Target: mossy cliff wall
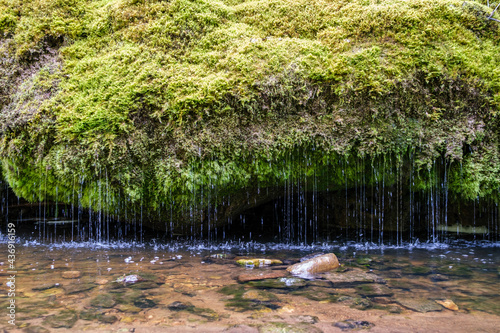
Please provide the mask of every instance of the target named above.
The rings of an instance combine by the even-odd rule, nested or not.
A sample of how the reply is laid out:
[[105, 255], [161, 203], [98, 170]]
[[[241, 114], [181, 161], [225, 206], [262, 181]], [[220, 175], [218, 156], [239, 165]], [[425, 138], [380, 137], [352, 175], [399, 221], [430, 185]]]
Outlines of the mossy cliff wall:
[[362, 180], [369, 187], [381, 181], [373, 172], [373, 166], [383, 160], [392, 162], [385, 170], [402, 170], [401, 179], [411, 179], [412, 191], [425, 191], [437, 183], [432, 166], [438, 158], [446, 161], [446, 192], [460, 201], [486, 197], [498, 202], [500, 183], [499, 112], [500, 102], [500, 25], [484, 1], [426, 0], [277, 1], [209, 0], [176, 0], [168, 1], [114, 0], [0, 1], [0, 81], [1, 155], [4, 175], [16, 194], [30, 201], [47, 200], [77, 204], [120, 216], [124, 210], [137, 206], [152, 221], [163, 220], [162, 209], [181, 222], [233, 215], [251, 207], [283, 195], [282, 186], [293, 179], [311, 179], [321, 174], [330, 191], [355, 186]]

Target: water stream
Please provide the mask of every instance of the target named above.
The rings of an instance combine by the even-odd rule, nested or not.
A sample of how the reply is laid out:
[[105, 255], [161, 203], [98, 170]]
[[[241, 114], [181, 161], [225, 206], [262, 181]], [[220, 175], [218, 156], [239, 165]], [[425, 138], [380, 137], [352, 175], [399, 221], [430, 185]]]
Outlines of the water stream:
[[[7, 255], [12, 242], [15, 246], [15, 298], [3, 292], [0, 302], [4, 309], [15, 299], [17, 329], [31, 332], [98, 331], [186, 332], [190, 331], [219, 332], [337, 332], [355, 329], [369, 329], [374, 332], [433, 332], [444, 326], [456, 332], [497, 332], [500, 313], [499, 208], [494, 199], [458, 200], [449, 193], [450, 166], [443, 159], [434, 163], [427, 176], [429, 186], [422, 188], [410, 166], [390, 167], [392, 160], [358, 161], [339, 160], [335, 167], [307, 168], [313, 164], [306, 155], [302, 171], [291, 171], [293, 155], [281, 165], [284, 181], [271, 186], [258, 183], [239, 194], [220, 194], [212, 183], [187, 189], [188, 200], [180, 203], [190, 219], [182, 221], [175, 220], [173, 202], [164, 202], [153, 213], [123, 197], [120, 205], [109, 205], [116, 198], [109, 194], [108, 181], [97, 182], [95, 200], [86, 208], [78, 204], [82, 200], [84, 181], [77, 182], [67, 203], [48, 200], [32, 203], [17, 197], [5, 183], [2, 190], [0, 248], [4, 255], [0, 262], [1, 285], [5, 291], [13, 289], [9, 278], [11, 269]], [[311, 279], [296, 278], [287, 274], [285, 269], [307, 255], [331, 252], [338, 256], [341, 267], [333, 272], [320, 274]], [[237, 265], [240, 258], [280, 259], [280, 264], [262, 267]], [[0, 324], [9, 331], [13, 328], [5, 311]], [[9, 238], [9, 228], [15, 229], [15, 241]], [[122, 207], [114, 212], [101, 208], [110, 206]], [[253, 279], [258, 274], [267, 278]]]

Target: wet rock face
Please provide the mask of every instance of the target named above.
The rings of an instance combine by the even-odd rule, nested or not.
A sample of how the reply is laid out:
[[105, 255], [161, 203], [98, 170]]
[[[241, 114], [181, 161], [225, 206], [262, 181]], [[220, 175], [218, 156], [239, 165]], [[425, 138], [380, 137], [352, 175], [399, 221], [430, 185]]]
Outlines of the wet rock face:
[[329, 253], [312, 258], [293, 265], [287, 268], [287, 271], [293, 275], [302, 276], [310, 276], [314, 274], [326, 272], [330, 271], [339, 267], [340, 265], [338, 259], [335, 254]]

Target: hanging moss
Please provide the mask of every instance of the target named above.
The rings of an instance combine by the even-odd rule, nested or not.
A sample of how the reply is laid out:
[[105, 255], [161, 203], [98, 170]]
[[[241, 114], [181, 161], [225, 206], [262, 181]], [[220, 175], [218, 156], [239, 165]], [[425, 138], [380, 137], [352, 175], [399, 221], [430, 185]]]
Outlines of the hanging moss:
[[[413, 191], [431, 189], [445, 173], [434, 167], [436, 159], [445, 158], [449, 191], [459, 199], [498, 198], [500, 185], [499, 140], [500, 53], [499, 22], [487, 19], [492, 10], [482, 1], [364, 1], [221, 1], [207, 0], [137, 1], [36, 0], [32, 1], [0, 1], [0, 83], [1, 155], [5, 177], [16, 193], [30, 201], [55, 200], [112, 212], [127, 206], [140, 206], [153, 213], [165, 205], [174, 205], [179, 221], [232, 197], [233, 205], [227, 208], [227, 215], [245, 208], [250, 194], [256, 197], [262, 187], [275, 196], [270, 189], [299, 179], [316, 190], [352, 187], [362, 181], [369, 187], [381, 181], [390, 185], [397, 181], [396, 177], [413, 177]], [[320, 175], [322, 180], [315, 186], [312, 179]]]

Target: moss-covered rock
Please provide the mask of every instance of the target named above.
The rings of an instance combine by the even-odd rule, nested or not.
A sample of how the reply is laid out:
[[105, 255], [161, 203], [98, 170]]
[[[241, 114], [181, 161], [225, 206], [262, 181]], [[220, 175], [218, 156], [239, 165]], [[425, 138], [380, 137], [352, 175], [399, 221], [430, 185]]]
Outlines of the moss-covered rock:
[[[482, 1], [437, 0], [339, 1], [327, 5], [322, 1], [234, 1], [230, 0], [112, 1], [67, 0], [29, 1], [0, 1], [0, 82], [1, 156], [4, 176], [17, 194], [30, 201], [52, 200], [130, 216], [139, 210], [150, 226], [165, 227], [155, 219], [164, 212], [181, 226], [201, 220], [219, 221], [283, 195], [280, 185], [301, 180], [304, 189], [333, 190], [357, 186], [362, 180], [365, 186], [409, 184], [409, 192], [431, 191], [446, 178], [446, 194], [464, 201], [490, 197], [497, 201], [500, 182], [499, 123], [500, 88], [498, 66], [500, 62], [499, 23], [488, 19], [491, 9]], [[436, 168], [434, 160], [444, 158], [445, 168]]]

